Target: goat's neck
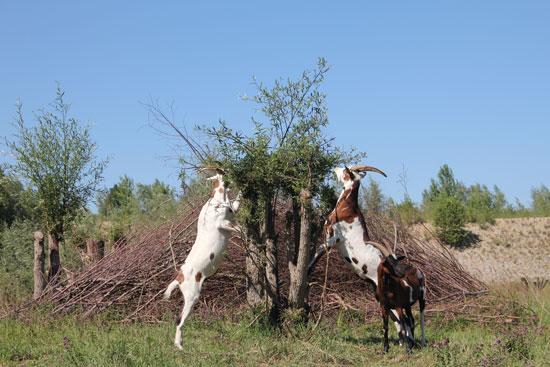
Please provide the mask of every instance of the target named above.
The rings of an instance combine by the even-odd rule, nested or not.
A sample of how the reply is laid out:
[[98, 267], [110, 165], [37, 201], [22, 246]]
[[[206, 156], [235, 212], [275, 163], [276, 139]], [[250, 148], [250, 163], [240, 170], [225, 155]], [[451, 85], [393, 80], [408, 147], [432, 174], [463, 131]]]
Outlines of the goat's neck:
[[226, 191], [225, 186], [223, 181], [218, 178], [215, 182], [214, 185], [210, 198], [211, 199], [218, 202], [225, 203], [226, 201]]
[[335, 209], [336, 212], [341, 211], [346, 208], [351, 208], [353, 212], [360, 212], [359, 208], [358, 199], [358, 195], [360, 184], [357, 180], [357, 182], [345, 183], [342, 191], [337, 202]]
[[399, 284], [401, 279], [400, 277], [387, 273], [383, 271], [381, 266], [380, 266], [377, 272], [378, 277], [378, 281], [379, 287], [383, 288], [387, 286], [391, 287], [390, 288], [396, 284]]
[[351, 210], [352, 215], [357, 217], [359, 221], [363, 231], [363, 241], [369, 241], [370, 239], [364, 217], [359, 207], [358, 196], [360, 185], [360, 181], [354, 181], [350, 182], [345, 182], [343, 190], [334, 209], [335, 221], [340, 221], [347, 211]]
[[342, 192], [341, 193], [339, 197], [337, 205], [341, 203], [340, 202], [344, 201], [353, 203], [357, 204], [358, 202], [358, 194], [360, 185], [360, 181], [349, 181], [344, 183]]
[[384, 273], [382, 269], [382, 266], [379, 266], [377, 270], [377, 279], [378, 283], [377, 285], [382, 291], [384, 287]]

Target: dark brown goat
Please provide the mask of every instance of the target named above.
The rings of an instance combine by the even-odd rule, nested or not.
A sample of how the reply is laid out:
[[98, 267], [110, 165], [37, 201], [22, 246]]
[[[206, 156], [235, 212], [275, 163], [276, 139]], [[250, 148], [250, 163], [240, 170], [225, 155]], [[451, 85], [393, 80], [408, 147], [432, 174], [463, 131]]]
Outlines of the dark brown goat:
[[[389, 350], [388, 335], [388, 317], [392, 317], [392, 321], [398, 321], [401, 325], [401, 331], [404, 335], [399, 335], [400, 341], [403, 336], [406, 345], [407, 353], [411, 353], [411, 348], [414, 341], [414, 319], [411, 311], [411, 307], [418, 299], [420, 308], [421, 317], [422, 345], [426, 343], [424, 330], [425, 286], [425, 278], [421, 271], [412, 266], [405, 267], [404, 272], [404, 276], [400, 277], [396, 275], [396, 269], [401, 267], [399, 261], [404, 260], [403, 256], [396, 258], [392, 255], [382, 257], [377, 270], [378, 282], [376, 291], [381, 307], [384, 329], [384, 354]], [[392, 308], [396, 311], [398, 320], [395, 320], [395, 315], [391, 312]]]

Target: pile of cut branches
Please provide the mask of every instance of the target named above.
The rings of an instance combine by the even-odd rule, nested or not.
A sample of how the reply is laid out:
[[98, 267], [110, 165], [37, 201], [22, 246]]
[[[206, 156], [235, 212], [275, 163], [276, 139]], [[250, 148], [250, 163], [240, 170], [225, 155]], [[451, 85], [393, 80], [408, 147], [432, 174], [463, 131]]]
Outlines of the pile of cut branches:
[[[119, 241], [112, 252], [100, 261], [76, 274], [70, 282], [56, 288], [47, 288], [38, 304], [48, 304], [52, 313], [79, 313], [85, 317], [106, 311], [119, 313], [121, 320], [144, 320], [157, 321], [167, 314], [177, 314], [181, 306], [182, 295], [177, 291], [169, 302], [162, 300], [162, 293], [169, 282], [174, 279], [177, 269], [183, 262], [194, 242], [198, 215], [203, 203], [200, 199], [184, 204], [175, 217], [147, 231], [141, 231]], [[405, 254], [412, 264], [422, 269], [426, 277], [428, 286], [428, 305], [447, 299], [455, 302], [465, 295], [486, 292], [485, 284], [469, 275], [444, 246], [430, 244], [414, 237], [403, 227], [370, 213], [367, 216], [367, 225], [372, 239], [393, 249], [398, 254]], [[365, 312], [366, 317], [379, 314], [371, 287], [353, 274], [336, 251], [332, 250], [326, 258], [320, 260], [310, 279], [309, 306], [313, 312], [319, 312], [322, 301], [324, 310], [328, 312], [333, 309], [351, 309]], [[246, 251], [239, 237], [233, 237], [230, 241], [225, 260], [215, 275], [205, 281], [196, 313], [221, 313], [246, 304], [246, 275], [245, 266]], [[289, 282], [285, 259], [284, 239], [280, 239], [280, 281], [283, 286]], [[34, 302], [26, 307], [37, 306]]]
[[[436, 304], [447, 303], [452, 303], [458, 306], [470, 302], [464, 297], [481, 295], [488, 292], [487, 286], [481, 281], [465, 271], [452, 254], [442, 243], [433, 244], [413, 236], [404, 226], [369, 212], [365, 217], [370, 237], [373, 241], [384, 244], [390, 250], [397, 255], [405, 255], [412, 265], [422, 270], [427, 282], [427, 306], [428, 310]], [[318, 309], [322, 296], [322, 289], [326, 287], [324, 312], [336, 309], [344, 309], [364, 312], [366, 320], [380, 315], [379, 307], [374, 298], [372, 287], [365, 282], [361, 282], [352, 273], [336, 250], [332, 250], [327, 259], [321, 259], [311, 277], [310, 302], [314, 311]]]

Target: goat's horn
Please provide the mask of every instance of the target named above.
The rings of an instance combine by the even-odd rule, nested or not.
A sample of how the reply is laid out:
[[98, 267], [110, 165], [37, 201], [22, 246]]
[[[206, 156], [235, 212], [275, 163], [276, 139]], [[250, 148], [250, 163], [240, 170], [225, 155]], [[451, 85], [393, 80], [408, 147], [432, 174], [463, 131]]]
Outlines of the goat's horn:
[[204, 167], [200, 168], [197, 172], [197, 175], [205, 171], [212, 170], [216, 170], [216, 168], [211, 166], [206, 166], [208, 167]]
[[391, 253], [384, 245], [373, 241], [367, 241], [364, 243], [369, 244], [371, 244], [372, 245], [381, 251], [382, 254], [386, 257], [392, 254]]
[[388, 177], [387, 176], [385, 173], [378, 169], [373, 167], [361, 164], [359, 165], [355, 165], [350, 167], [349, 169], [353, 171], [360, 171], [358, 172], [371, 171], [376, 172], [384, 176], [384, 177]]

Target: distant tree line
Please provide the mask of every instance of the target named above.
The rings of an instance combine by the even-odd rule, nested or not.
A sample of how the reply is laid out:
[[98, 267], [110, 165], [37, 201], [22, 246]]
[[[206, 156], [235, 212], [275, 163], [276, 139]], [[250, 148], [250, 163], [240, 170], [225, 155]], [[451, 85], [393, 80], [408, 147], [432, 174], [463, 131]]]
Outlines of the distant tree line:
[[423, 198], [421, 203], [415, 203], [406, 194], [402, 201], [398, 203], [383, 194], [378, 183], [370, 178], [364, 187], [363, 194], [364, 207], [369, 211], [379, 215], [389, 216], [406, 224], [410, 225], [421, 222], [432, 222], [435, 226], [438, 237], [447, 244], [458, 246], [464, 243], [468, 235], [464, 228], [465, 223], [476, 223], [482, 226], [489, 224], [494, 224], [496, 218], [508, 218], [542, 216], [550, 216], [550, 190], [544, 185], [532, 188], [531, 193], [532, 203], [530, 208], [525, 207], [518, 199], [514, 205], [508, 201], [502, 191], [495, 185], [491, 191], [486, 185], [476, 184], [468, 187], [456, 179], [451, 168], [445, 164], [440, 168], [436, 178], [432, 178], [430, 187], [423, 192]]

